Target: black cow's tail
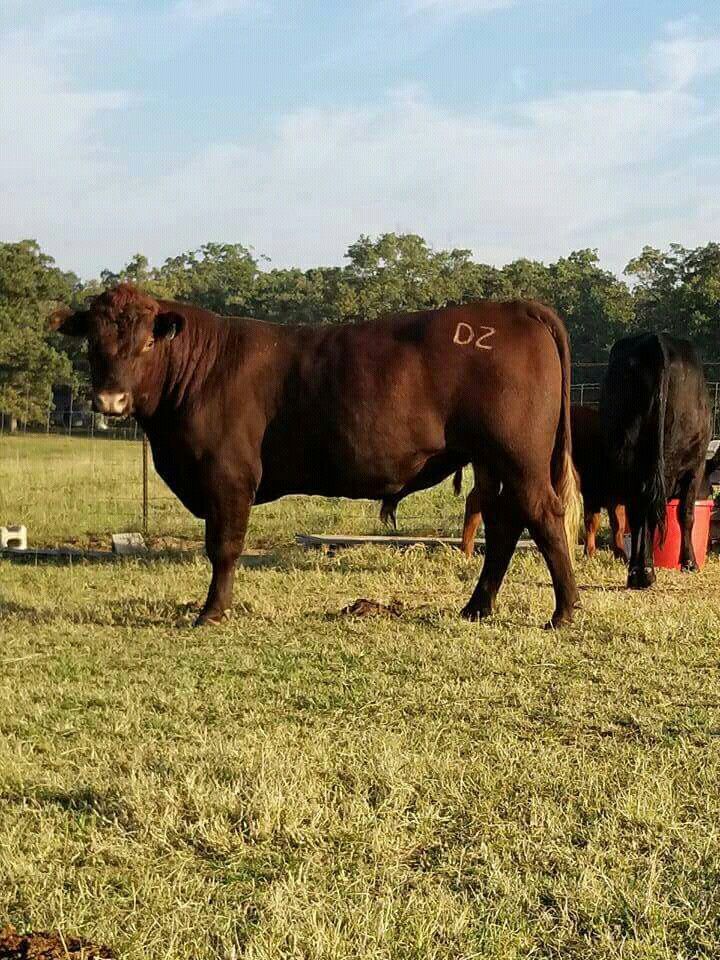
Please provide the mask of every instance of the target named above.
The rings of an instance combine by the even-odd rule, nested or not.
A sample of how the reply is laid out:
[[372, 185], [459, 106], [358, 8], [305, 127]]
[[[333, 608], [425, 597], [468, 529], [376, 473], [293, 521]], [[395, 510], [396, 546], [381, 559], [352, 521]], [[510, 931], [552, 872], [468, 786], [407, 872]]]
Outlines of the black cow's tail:
[[667, 511], [667, 493], [665, 479], [665, 460], [664, 443], [665, 421], [669, 383], [669, 363], [661, 341], [658, 341], [662, 354], [659, 388], [653, 399], [649, 428], [649, 435], [651, 446], [649, 461], [651, 466], [646, 488], [648, 504], [649, 531], [651, 539], [656, 529], [659, 531], [661, 544], [665, 542]]
[[531, 312], [534, 318], [542, 323], [551, 334], [556, 344], [560, 361], [562, 377], [561, 386], [561, 410], [551, 460], [551, 481], [564, 516], [564, 525], [570, 559], [573, 564], [582, 515], [582, 504], [577, 477], [572, 458], [571, 417], [571, 360], [569, 339], [565, 325], [551, 309], [538, 303], [533, 303]]
[[456, 470], [456, 471], [453, 477], [453, 489], [456, 496], [459, 496], [462, 490], [463, 470], [462, 466]]

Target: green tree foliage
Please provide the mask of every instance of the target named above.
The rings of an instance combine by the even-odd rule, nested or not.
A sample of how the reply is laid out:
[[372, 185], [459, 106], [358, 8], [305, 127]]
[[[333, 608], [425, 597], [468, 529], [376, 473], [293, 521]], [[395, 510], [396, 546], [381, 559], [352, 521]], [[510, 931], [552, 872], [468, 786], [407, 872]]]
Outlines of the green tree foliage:
[[[232, 315], [242, 311], [246, 304], [251, 301], [259, 275], [258, 263], [250, 250], [240, 244], [207, 243], [198, 250], [189, 251], [168, 259], [160, 268], [151, 268], [146, 257], [138, 252], [119, 272], [103, 270], [100, 277], [99, 289], [104, 289], [121, 282], [131, 282], [159, 297], [175, 299], [194, 304], [221, 314]], [[97, 292], [98, 285], [92, 284], [92, 292]]]
[[[192, 251], [167, 260], [162, 267], [139, 282], [160, 295], [186, 301], [218, 313], [231, 315], [243, 312], [245, 306], [251, 299], [258, 277], [258, 262], [250, 250], [239, 244], [207, 243], [197, 251]], [[130, 263], [142, 269], [146, 264], [145, 258], [137, 257]]]
[[646, 246], [640, 255], [629, 263], [625, 271], [634, 281], [634, 303], [636, 324], [639, 328], [664, 330], [692, 339], [706, 360], [720, 359], [720, 243], [709, 243], [695, 249], [688, 249], [674, 243], [666, 252]]
[[344, 268], [330, 267], [302, 271], [298, 269], [274, 269], [258, 275], [253, 296], [248, 302], [246, 311], [249, 315], [276, 322], [321, 324], [343, 322], [354, 313], [357, 307], [355, 295], [345, 276]]
[[347, 255], [348, 263], [344, 270], [345, 277], [353, 293], [353, 301], [349, 318], [373, 319], [387, 313], [436, 307], [489, 296], [495, 291], [496, 272], [490, 267], [473, 263], [470, 251], [461, 249], [446, 251], [433, 251], [421, 237], [412, 234], [400, 235], [389, 233], [374, 240], [364, 235], [349, 248]]
[[67, 354], [62, 351], [47, 330], [47, 316], [52, 304], [71, 301], [78, 284], [77, 278], [58, 269], [51, 258], [42, 252], [35, 241], [26, 240], [15, 243], [0, 243], [0, 410], [11, 418], [22, 420], [44, 420], [50, 403], [52, 384], [71, 381], [72, 365]]
[[[67, 366], [62, 367], [64, 350], [81, 376], [85, 374], [84, 344], [44, 335], [41, 318], [45, 303], [54, 299], [78, 302], [119, 281], [132, 281], [158, 296], [180, 299], [228, 315], [253, 316], [279, 322], [320, 324], [372, 319], [388, 313], [434, 307], [480, 299], [537, 298], [555, 307], [568, 324], [575, 362], [603, 363], [614, 340], [635, 329], [668, 330], [693, 339], [707, 360], [720, 358], [720, 243], [689, 250], [674, 244], [666, 252], [649, 247], [627, 265], [627, 282], [601, 267], [596, 250], [578, 250], [550, 264], [521, 258], [499, 269], [473, 260], [468, 249], [434, 250], [419, 235], [387, 233], [374, 238], [362, 236], [348, 248], [344, 265], [308, 269], [267, 269], [249, 248], [239, 244], [210, 243], [151, 267], [146, 257], [137, 253], [120, 272], [103, 271], [99, 279], [80, 286], [74, 277], [62, 274], [34, 243], [4, 244], [0, 272], [0, 323], [7, 332], [3, 342], [5, 404], [17, 409], [25, 403], [23, 370], [31, 370], [47, 395], [48, 377], [67, 377]], [[593, 367], [583, 379], [597, 380], [602, 372]], [[33, 399], [43, 392], [30, 388]]]
[[613, 343], [632, 328], [634, 319], [633, 300], [628, 286], [613, 274], [600, 268], [597, 250], [581, 250], [559, 260], [548, 268], [549, 287], [544, 297], [563, 317], [571, 333], [574, 360], [589, 362], [605, 359]]

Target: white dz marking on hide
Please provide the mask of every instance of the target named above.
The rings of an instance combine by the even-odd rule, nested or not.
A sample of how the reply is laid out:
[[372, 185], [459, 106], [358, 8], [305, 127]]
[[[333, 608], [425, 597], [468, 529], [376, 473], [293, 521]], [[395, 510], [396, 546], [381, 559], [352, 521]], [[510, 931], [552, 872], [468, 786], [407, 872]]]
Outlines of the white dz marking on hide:
[[459, 322], [456, 328], [453, 343], [464, 346], [472, 343], [476, 349], [490, 350], [494, 349], [491, 345], [484, 342], [495, 334], [495, 328], [484, 326], [479, 327], [481, 332], [479, 336], [473, 327], [464, 322]]

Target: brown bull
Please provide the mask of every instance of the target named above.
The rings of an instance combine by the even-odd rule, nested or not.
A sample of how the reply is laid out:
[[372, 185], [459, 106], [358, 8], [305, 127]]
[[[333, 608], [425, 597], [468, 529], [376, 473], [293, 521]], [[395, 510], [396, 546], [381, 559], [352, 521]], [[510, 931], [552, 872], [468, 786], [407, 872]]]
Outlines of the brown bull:
[[571, 463], [569, 347], [565, 327], [552, 311], [536, 302], [480, 303], [339, 326], [278, 325], [250, 319], [229, 319], [192, 306], [151, 298], [127, 284], [98, 295], [86, 310], [57, 317], [56, 326], [64, 333], [87, 337], [95, 407], [109, 416], [134, 414], [148, 436], [157, 472], [190, 511], [206, 521], [206, 549], [214, 572], [199, 624], [217, 624], [230, 613], [234, 564], [243, 547], [250, 507], [294, 493], [381, 499], [405, 489], [422, 489], [471, 461], [478, 466], [483, 510], [488, 518], [488, 547], [480, 579], [462, 614], [473, 621], [490, 614], [522, 529], [528, 526], [547, 562], [556, 594], [552, 625], [570, 622], [578, 597], [568, 544], [565, 521], [572, 526], [576, 493]]

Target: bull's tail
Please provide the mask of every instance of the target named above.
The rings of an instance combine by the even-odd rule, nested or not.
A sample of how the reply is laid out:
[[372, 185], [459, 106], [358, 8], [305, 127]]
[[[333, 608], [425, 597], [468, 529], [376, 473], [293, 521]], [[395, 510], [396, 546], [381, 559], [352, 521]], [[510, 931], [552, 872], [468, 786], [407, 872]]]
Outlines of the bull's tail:
[[463, 472], [463, 468], [461, 467], [456, 470], [456, 471], [453, 477], [453, 488], [455, 495], [459, 496], [462, 490]]
[[572, 458], [571, 421], [570, 417], [571, 399], [571, 363], [569, 339], [565, 326], [557, 315], [550, 309], [539, 304], [534, 304], [533, 315], [548, 329], [556, 344], [561, 365], [562, 379], [562, 392], [560, 416], [551, 461], [551, 481], [564, 515], [564, 524], [570, 559], [573, 564], [582, 516], [582, 504], [577, 477]]

